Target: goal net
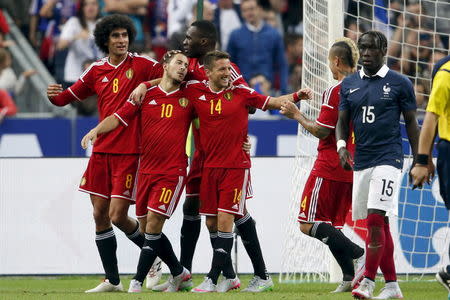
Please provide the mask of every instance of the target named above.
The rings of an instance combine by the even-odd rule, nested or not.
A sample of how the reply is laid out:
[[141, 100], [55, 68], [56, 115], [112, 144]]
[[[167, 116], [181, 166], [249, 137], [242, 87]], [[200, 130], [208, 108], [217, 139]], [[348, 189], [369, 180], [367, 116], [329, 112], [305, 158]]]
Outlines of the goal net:
[[[422, 121], [431, 87], [431, 73], [434, 63], [448, 54], [450, 25], [450, 3], [446, 0], [399, 0], [395, 1], [373, 0], [347, 1], [303, 0], [303, 29], [304, 41], [302, 73], [302, 87], [311, 88], [315, 93], [312, 101], [302, 101], [301, 110], [311, 119], [317, 118], [321, 103], [321, 96], [324, 90], [333, 84], [327, 61], [328, 50], [335, 39], [345, 35], [356, 41], [360, 34], [368, 30], [378, 30], [384, 32], [388, 39], [388, 51], [386, 63], [390, 68], [408, 76], [414, 85], [417, 99], [419, 124]], [[448, 263], [448, 246], [450, 239], [448, 227], [449, 215], [439, 194], [437, 178], [428, 186], [421, 190], [412, 190], [408, 184], [408, 171], [412, 162], [410, 149], [403, 126], [405, 162], [401, 188], [399, 193], [398, 216], [391, 217], [391, 230], [394, 238], [397, 273], [406, 274], [408, 280], [430, 273], [435, 273], [439, 267]], [[300, 232], [297, 218], [302, 191], [316, 156], [317, 139], [299, 125], [289, 213], [285, 226], [286, 230], [279, 280], [283, 282], [334, 281], [341, 281], [339, 269], [326, 245]], [[349, 215], [343, 232], [354, 241], [363, 247], [366, 232], [364, 221], [352, 222]]]

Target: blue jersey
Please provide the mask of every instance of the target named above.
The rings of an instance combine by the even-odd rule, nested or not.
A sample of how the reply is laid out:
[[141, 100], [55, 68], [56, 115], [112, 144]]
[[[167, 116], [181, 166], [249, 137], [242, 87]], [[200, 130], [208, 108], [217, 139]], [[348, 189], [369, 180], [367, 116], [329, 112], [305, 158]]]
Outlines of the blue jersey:
[[401, 169], [403, 165], [403, 157], [400, 124], [400, 113], [416, 109], [416, 101], [413, 86], [408, 78], [390, 69], [385, 64], [374, 76], [369, 77], [361, 70], [345, 78], [342, 83], [339, 110], [345, 110], [349, 111], [353, 125], [355, 137], [355, 145], [354, 170], [360, 170], [381, 165], [390, 165]]

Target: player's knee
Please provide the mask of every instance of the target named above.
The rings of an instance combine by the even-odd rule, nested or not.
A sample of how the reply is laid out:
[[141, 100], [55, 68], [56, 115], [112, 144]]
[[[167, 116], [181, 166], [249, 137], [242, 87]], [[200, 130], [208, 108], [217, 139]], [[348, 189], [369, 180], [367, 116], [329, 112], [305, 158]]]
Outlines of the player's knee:
[[300, 230], [303, 234], [310, 235], [310, 231], [312, 227], [312, 224], [310, 223], [300, 223]]
[[193, 216], [197, 216], [199, 213], [199, 206], [200, 204], [199, 197], [197, 196], [186, 197], [184, 204], [183, 205], [183, 214], [186, 215]]
[[118, 211], [113, 211], [115, 212], [110, 212], [109, 217], [111, 221], [115, 226], [120, 227], [128, 221], [128, 215], [126, 214], [124, 214]]
[[218, 231], [217, 224], [217, 218], [211, 217], [207, 217], [205, 223], [207, 227], [209, 232], [216, 232]]
[[96, 225], [99, 226], [107, 226], [110, 222], [110, 220], [107, 211], [100, 210], [94, 209], [93, 213], [93, 217]]

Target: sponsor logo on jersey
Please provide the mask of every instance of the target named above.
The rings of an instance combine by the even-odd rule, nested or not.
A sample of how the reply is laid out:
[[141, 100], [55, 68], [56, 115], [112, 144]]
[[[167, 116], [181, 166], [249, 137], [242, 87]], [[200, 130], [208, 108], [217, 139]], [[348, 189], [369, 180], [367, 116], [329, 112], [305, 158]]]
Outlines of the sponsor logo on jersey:
[[129, 80], [130, 79], [133, 77], [134, 73], [132, 69], [131, 68], [127, 70], [126, 72], [126, 76]]
[[349, 89], [349, 92], [350, 94], [360, 89], [361, 88], [357, 88], [353, 89]]
[[189, 103], [188, 99], [183, 97], [184, 98], [180, 98], [179, 101], [180, 106], [184, 108], [187, 107], [188, 103]]
[[232, 209], [237, 209], [235, 210], [239, 209], [239, 208], [238, 204], [236, 204], [232, 206]]
[[233, 97], [233, 96], [232, 92], [226, 92], [224, 95], [224, 97], [226, 100], [231, 101]]
[[158, 208], [162, 210], [166, 211], [166, 209], [165, 205], [160, 205]]
[[80, 186], [82, 186], [86, 184], [86, 178], [84, 177], [82, 177], [80, 184]]
[[304, 218], [306, 218], [306, 216], [304, 212], [301, 212], [299, 216], [299, 217]]
[[206, 101], [206, 99], [205, 95], [200, 96], [198, 99], [201, 100]]
[[130, 192], [131, 191], [127, 190], [123, 193], [123, 195], [130, 196]]
[[149, 104], [152, 105], [157, 105], [157, 103], [154, 99], [150, 101]]
[[108, 78], [105, 76], [102, 80], [103, 83], [105, 83], [109, 82]]

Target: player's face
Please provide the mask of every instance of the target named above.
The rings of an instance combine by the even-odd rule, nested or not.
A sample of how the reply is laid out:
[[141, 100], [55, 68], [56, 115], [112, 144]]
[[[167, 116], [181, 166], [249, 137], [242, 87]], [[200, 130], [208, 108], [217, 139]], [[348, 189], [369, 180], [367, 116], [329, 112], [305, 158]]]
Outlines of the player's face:
[[108, 43], [107, 43], [109, 55], [120, 56], [126, 54], [128, 50], [129, 42], [128, 34], [127, 30], [122, 28], [117, 28], [119, 29], [114, 29], [110, 34], [109, 36]]
[[185, 38], [183, 42], [183, 47], [186, 55], [191, 58], [196, 58], [200, 57], [203, 53], [205, 51], [202, 51], [204, 47], [202, 42], [202, 38], [201, 38], [197, 28], [193, 26], [190, 26], [187, 31], [186, 34]]
[[176, 54], [170, 61], [169, 63], [164, 65], [164, 69], [165, 69], [170, 79], [177, 83], [181, 83], [183, 80], [187, 72], [188, 64], [188, 59], [185, 55], [181, 54]]
[[209, 81], [211, 81], [216, 87], [220, 88], [224, 88], [228, 87], [230, 82], [231, 68], [230, 60], [228, 59], [220, 59], [216, 61], [215, 62], [213, 68], [210, 70], [206, 69], [206, 73], [208, 77]]
[[333, 76], [333, 79], [337, 80], [338, 78], [338, 68], [337, 64], [338, 58], [331, 53], [331, 50], [330, 53], [328, 57], [329, 67], [331, 72]]
[[364, 35], [359, 42], [358, 45], [361, 61], [365, 72], [371, 75], [375, 74], [383, 65], [385, 51], [378, 48], [377, 42], [373, 36], [369, 35]]

